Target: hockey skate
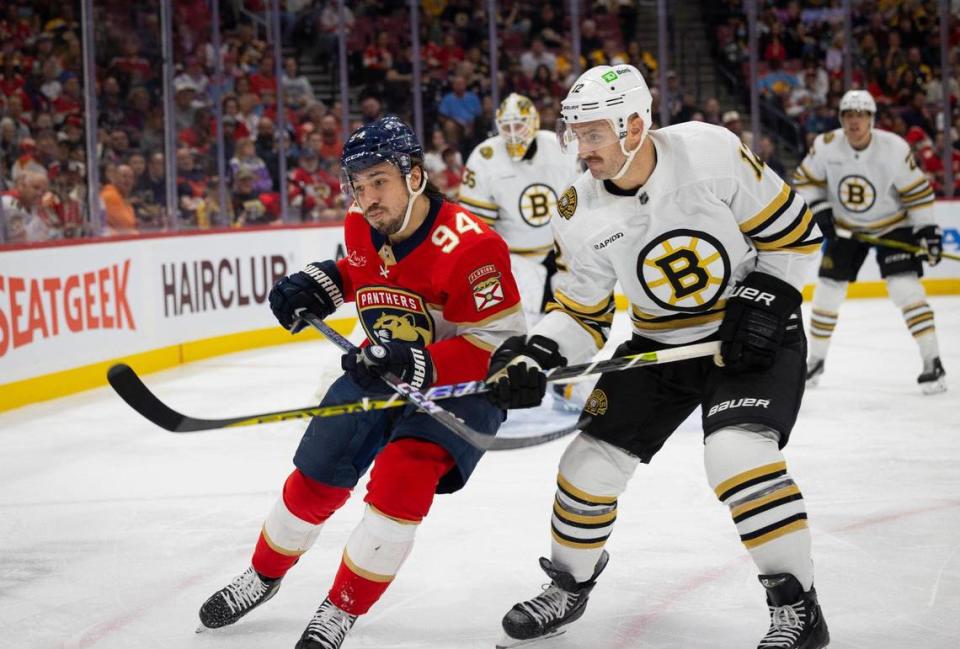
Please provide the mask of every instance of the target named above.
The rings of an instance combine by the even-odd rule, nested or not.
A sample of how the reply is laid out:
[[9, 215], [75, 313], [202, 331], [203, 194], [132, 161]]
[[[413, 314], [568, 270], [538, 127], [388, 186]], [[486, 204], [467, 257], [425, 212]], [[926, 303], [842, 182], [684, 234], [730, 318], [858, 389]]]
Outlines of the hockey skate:
[[596, 580], [607, 564], [609, 557], [607, 552], [603, 551], [589, 580], [581, 583], [576, 582], [571, 574], [558, 569], [546, 558], [540, 558], [540, 565], [551, 580], [550, 584], [545, 586], [543, 592], [530, 600], [516, 604], [504, 617], [502, 623], [505, 634], [497, 644], [497, 649], [505, 649], [527, 645], [539, 640], [559, 635], [565, 632], [564, 626], [573, 622], [583, 616], [590, 592], [595, 587]]
[[823, 358], [818, 358], [812, 357], [808, 360], [806, 375], [806, 383], [807, 387], [815, 387], [818, 385], [820, 378], [824, 371], [825, 366], [825, 362]]
[[295, 649], [339, 649], [356, 620], [357, 616], [346, 613], [332, 603], [329, 599], [325, 599], [313, 617], [296, 645]]
[[945, 371], [939, 357], [937, 357], [924, 364], [923, 372], [919, 375], [917, 380], [924, 394], [930, 395], [945, 392], [947, 389], [945, 378]]
[[268, 579], [260, 576], [251, 565], [247, 570], [209, 598], [201, 607], [199, 613], [201, 625], [197, 630], [198, 633], [208, 629], [218, 628], [232, 624], [261, 604], [273, 597], [279, 588], [281, 579]]
[[771, 620], [770, 628], [757, 649], [821, 649], [828, 646], [830, 638], [828, 628], [823, 618], [814, 587], [805, 593], [798, 580], [791, 574], [782, 573], [770, 575], [760, 575], [759, 579], [767, 591], [767, 599]]

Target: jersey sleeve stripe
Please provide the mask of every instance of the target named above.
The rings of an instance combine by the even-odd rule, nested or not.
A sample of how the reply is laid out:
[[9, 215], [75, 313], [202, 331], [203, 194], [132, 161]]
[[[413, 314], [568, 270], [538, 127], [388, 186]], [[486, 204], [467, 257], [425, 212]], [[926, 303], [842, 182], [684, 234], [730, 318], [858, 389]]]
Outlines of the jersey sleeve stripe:
[[480, 208], [495, 211], [499, 209], [499, 206], [495, 203], [488, 202], [482, 200], [461, 195], [459, 198], [459, 202], [463, 203], [470, 207]]
[[750, 236], [763, 230], [778, 219], [783, 212], [787, 209], [795, 193], [786, 183], [783, 183], [782, 189], [772, 201], [757, 214], [739, 225], [740, 230], [748, 236]]
[[927, 178], [921, 178], [916, 181], [903, 188], [898, 188], [898, 193], [902, 196], [906, 195], [920, 188], [923, 184], [928, 183]]
[[554, 248], [553, 244], [542, 246], [535, 248], [509, 248], [510, 253], [522, 256], [537, 257], [545, 255], [551, 251]]
[[498, 219], [498, 212], [495, 210], [489, 210], [468, 204], [464, 199], [460, 199], [460, 205], [474, 215], [487, 221], [494, 221]]
[[934, 205], [935, 199], [932, 197], [927, 200], [917, 203], [912, 203], [904, 206], [909, 208], [911, 212], [915, 212], [918, 209], [924, 209]]
[[808, 209], [804, 209], [801, 215], [794, 220], [787, 228], [773, 235], [753, 238], [755, 245], [760, 249], [780, 248], [795, 242], [803, 240], [804, 237], [809, 235], [812, 229], [813, 219], [812, 212]]
[[821, 248], [823, 240], [823, 236], [813, 240], [809, 242], [800, 242], [780, 249], [781, 252], [786, 252], [804, 255], [812, 254], [818, 252]]
[[613, 293], [612, 292], [601, 301], [593, 305], [585, 305], [570, 298], [558, 289], [554, 291], [555, 302], [556, 300], [564, 310], [569, 311], [575, 314], [589, 318], [594, 317], [604, 317], [609, 312], [612, 320]]
[[806, 184], [810, 184], [818, 186], [826, 186], [826, 179], [817, 179], [801, 162], [794, 174], [794, 179]]
[[929, 186], [923, 191], [912, 195], [908, 197], [901, 197], [902, 204], [905, 206], [921, 201], [929, 199], [935, 195], [933, 188]]
[[610, 314], [609, 321], [605, 323], [598, 320], [584, 318], [566, 309], [557, 302], [551, 302], [546, 305], [545, 313], [549, 313], [553, 311], [561, 311], [571, 318], [587, 332], [591, 335], [598, 349], [600, 349], [604, 346], [609, 335], [610, 327], [613, 317], [613, 313]]

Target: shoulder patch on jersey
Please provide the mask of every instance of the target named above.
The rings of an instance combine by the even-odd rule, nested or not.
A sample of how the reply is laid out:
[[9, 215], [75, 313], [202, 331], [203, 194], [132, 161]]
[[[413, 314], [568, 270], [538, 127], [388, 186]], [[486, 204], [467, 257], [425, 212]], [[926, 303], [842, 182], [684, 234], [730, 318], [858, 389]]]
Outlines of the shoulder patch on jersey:
[[570, 186], [563, 194], [560, 198], [557, 204], [558, 213], [565, 219], [571, 219], [577, 208], [578, 199], [576, 190], [574, 186]]
[[494, 152], [492, 146], [482, 146], [479, 150], [480, 155], [485, 159], [491, 159]]
[[494, 265], [488, 264], [471, 272], [468, 277], [477, 311], [481, 311], [496, 306], [504, 301], [504, 294], [501, 282], [501, 274]]
[[826, 144], [830, 144], [830, 143], [835, 137], [835, 132], [831, 131], [830, 132], [824, 133], [823, 138], [824, 143]]
[[601, 416], [607, 413], [608, 407], [608, 398], [605, 392], [600, 389], [594, 389], [587, 399], [584, 407], [584, 411], [595, 416]]

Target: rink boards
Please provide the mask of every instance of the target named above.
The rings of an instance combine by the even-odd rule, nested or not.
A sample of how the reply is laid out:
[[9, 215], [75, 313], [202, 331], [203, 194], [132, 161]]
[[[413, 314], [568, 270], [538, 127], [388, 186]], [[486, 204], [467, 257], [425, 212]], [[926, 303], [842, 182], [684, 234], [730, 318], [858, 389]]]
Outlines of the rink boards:
[[[277, 326], [265, 300], [273, 281], [311, 261], [344, 256], [341, 227], [297, 226], [247, 230], [227, 230], [42, 245], [0, 252], [0, 411], [104, 385], [107, 367], [123, 359], [141, 374], [224, 353], [312, 338], [314, 334], [305, 331], [294, 338]], [[937, 202], [937, 220], [944, 229], [944, 251], [960, 254], [960, 201]], [[929, 292], [960, 294], [960, 263], [948, 260], [929, 270], [925, 282]], [[875, 297], [885, 295], [875, 264], [868, 258], [857, 284], [851, 286], [850, 297]], [[353, 328], [353, 307], [347, 304], [331, 321], [344, 332]], [[626, 301], [620, 296], [618, 306], [623, 309]]]

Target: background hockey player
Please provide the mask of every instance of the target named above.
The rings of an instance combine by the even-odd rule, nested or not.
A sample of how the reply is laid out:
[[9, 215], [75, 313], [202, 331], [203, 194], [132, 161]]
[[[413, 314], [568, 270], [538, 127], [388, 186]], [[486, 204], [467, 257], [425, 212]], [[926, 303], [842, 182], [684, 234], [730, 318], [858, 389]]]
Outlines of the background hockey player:
[[802, 493], [788, 471], [781, 449], [787, 444], [801, 401], [804, 382], [805, 342], [799, 314], [800, 288], [812, 273], [822, 238], [804, 201], [729, 131], [694, 121], [651, 132], [651, 95], [642, 77], [634, 66], [594, 67], [579, 78], [562, 104], [563, 136], [590, 169], [561, 197], [555, 228], [563, 268], [554, 281], [555, 305], [527, 337], [513, 337], [496, 351], [490, 364], [496, 402], [507, 407], [536, 406], [544, 393], [544, 369], [582, 361], [605, 342], [614, 313], [614, 287], [618, 283], [632, 304], [633, 337], [615, 352], [620, 356], [712, 339], [721, 340], [721, 356], [639, 368], [602, 375], [584, 409], [593, 418], [562, 455], [552, 516], [552, 555], [540, 562], [552, 583], [543, 593], [513, 607], [503, 619], [505, 648], [556, 633], [583, 614], [589, 593], [609, 560], [604, 548], [617, 516], [617, 500], [639, 463], [648, 463], [674, 431], [698, 406], [702, 407], [706, 475], [719, 500], [728, 507], [741, 539], [758, 567], [770, 608], [771, 626], [759, 646], [812, 649], [827, 646], [828, 634], [813, 586], [810, 536]]
[[539, 129], [539, 114], [531, 99], [512, 92], [501, 104], [496, 113], [497, 135], [484, 141], [473, 150], [467, 160], [459, 195], [460, 203], [485, 221], [504, 238], [509, 248], [514, 275], [521, 292], [523, 308], [530, 326], [542, 317], [545, 297], [550, 295], [549, 282], [555, 268], [553, 260], [553, 237], [550, 225], [551, 218], [556, 212], [558, 199], [580, 174], [574, 157], [561, 151], [555, 134]]
[[[827, 240], [814, 295], [810, 328], [811, 338], [807, 377], [811, 385], [816, 385], [824, 370], [829, 345], [849, 283], [854, 281], [871, 247], [875, 247], [877, 262], [891, 299], [901, 310], [908, 329], [918, 343], [923, 365], [918, 381], [924, 393], [932, 394], [946, 390], [944, 369], [940, 360], [933, 312], [926, 300], [925, 290], [919, 279], [923, 273], [921, 258], [931, 265], [939, 263], [942, 252], [942, 232], [933, 219], [934, 192], [915, 160], [908, 143], [896, 134], [872, 128], [877, 104], [866, 90], [850, 90], [842, 97], [839, 108], [842, 128], [819, 135], [794, 176], [794, 187], [806, 198]], [[857, 232], [919, 246], [924, 252], [919, 256], [894, 248], [879, 246], [856, 240]]]
[[[548, 300], [552, 297], [551, 280], [556, 270], [553, 236], [550, 224], [560, 196], [579, 176], [579, 165], [574, 157], [562, 151], [554, 133], [540, 129], [539, 113], [530, 98], [512, 92], [500, 105], [496, 114], [498, 134], [484, 141], [472, 151], [465, 167], [459, 195], [460, 203], [483, 219], [505, 239], [510, 250], [512, 269], [521, 293], [521, 300], [529, 327], [542, 317]], [[564, 406], [564, 388], [558, 384], [555, 388], [562, 409], [579, 408], [583, 401], [583, 396]], [[566, 397], [572, 397], [572, 389], [568, 389]]]
[[[360, 127], [346, 142], [342, 157], [343, 185], [355, 198], [344, 225], [347, 258], [310, 264], [303, 270], [279, 281], [270, 292], [270, 305], [283, 327], [296, 331], [303, 325], [296, 315], [302, 308], [324, 319], [346, 301], [354, 301], [370, 345], [343, 357], [344, 375], [332, 385], [321, 405], [348, 402], [389, 390], [378, 377], [387, 370], [417, 388], [483, 378], [491, 351], [508, 337], [526, 331], [517, 290], [510, 272], [508, 251], [501, 238], [460, 207], [443, 200], [428, 181], [422, 165], [423, 152], [411, 128], [394, 116]], [[230, 625], [275, 594], [285, 574], [316, 540], [325, 521], [344, 503], [359, 479], [376, 458], [367, 489], [365, 515], [349, 539], [331, 589], [296, 645], [298, 649], [338, 649], [358, 616], [367, 612], [389, 585], [411, 549], [417, 527], [429, 510], [435, 493], [455, 492], [465, 484], [483, 453], [411, 406], [398, 415], [382, 411], [311, 421], [294, 456], [295, 470], [287, 477], [281, 497], [266, 518], [254, 552], [251, 567], [204, 603], [199, 613], [202, 625], [211, 628]], [[495, 435], [504, 413], [482, 396], [446, 401], [445, 406], [475, 430]]]

